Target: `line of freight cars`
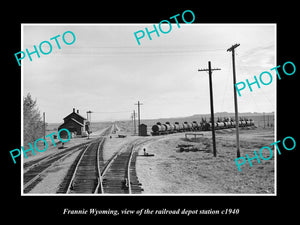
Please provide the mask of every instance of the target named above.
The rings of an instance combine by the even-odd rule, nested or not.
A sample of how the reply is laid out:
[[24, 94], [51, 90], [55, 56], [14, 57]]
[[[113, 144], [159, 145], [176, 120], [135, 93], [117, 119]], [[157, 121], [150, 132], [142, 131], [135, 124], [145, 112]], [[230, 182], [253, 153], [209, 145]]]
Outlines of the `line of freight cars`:
[[[202, 119], [203, 120], [199, 123], [195, 121], [191, 123], [187, 122], [185, 122], [182, 124], [178, 123], [180, 122], [175, 122], [174, 124], [167, 122], [164, 125], [159, 122], [152, 126], [152, 131], [151, 133], [153, 136], [158, 135], [169, 134], [178, 132], [193, 131], [207, 131], [211, 130], [212, 124], [212, 123]], [[215, 124], [215, 128], [216, 130], [220, 129], [224, 129], [233, 128], [237, 125], [233, 119], [224, 119], [222, 122], [219, 118], [218, 120]], [[252, 119], [241, 118], [239, 121], [239, 127], [243, 127], [254, 126], [254, 123]]]

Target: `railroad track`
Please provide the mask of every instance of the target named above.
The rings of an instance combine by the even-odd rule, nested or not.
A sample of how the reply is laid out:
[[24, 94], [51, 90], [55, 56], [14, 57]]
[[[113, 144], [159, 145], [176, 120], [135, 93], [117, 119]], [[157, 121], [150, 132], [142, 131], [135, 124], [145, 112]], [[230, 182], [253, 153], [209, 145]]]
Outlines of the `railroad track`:
[[98, 163], [99, 158], [98, 157], [98, 150], [105, 140], [104, 136], [97, 141], [92, 143], [88, 146], [86, 148], [81, 154], [73, 173], [66, 191], [67, 194], [80, 193], [95, 193], [96, 189], [99, 184]]
[[33, 163], [28, 164], [24, 164], [23, 185], [24, 184], [23, 188], [23, 192], [26, 193], [30, 192], [42, 179], [44, 174], [60, 162], [75, 152], [83, 150], [87, 144], [88, 143], [84, 143], [70, 148], [56, 154], [45, 157], [39, 160], [35, 160], [35, 162]]
[[69, 170], [68, 174], [65, 178], [64, 184], [62, 184], [58, 193], [77, 194], [140, 194], [143, 190], [137, 176], [135, 167], [137, 154], [136, 147], [148, 141], [136, 141], [131, 143], [126, 147], [115, 153], [108, 161], [104, 162], [103, 157], [103, 147], [106, 137], [102, 137], [88, 146], [86, 148], [78, 157], [74, 166]]
[[141, 185], [138, 181], [135, 170], [135, 163], [136, 153], [134, 153], [134, 144], [120, 152], [115, 153], [108, 161], [104, 162], [103, 157], [103, 145], [105, 141], [105, 137], [102, 137], [96, 142], [90, 144], [80, 155], [72, 174], [65, 178], [69, 183], [65, 193], [70, 194], [122, 194], [141, 193], [142, 191]]
[[58, 152], [54, 154], [49, 155], [44, 157], [42, 157], [38, 159], [32, 160], [23, 164], [24, 173], [31, 170], [31, 169], [40, 165], [45, 162], [49, 161], [55, 158], [59, 159], [62, 155], [63, 156], [70, 151], [75, 149], [78, 148], [85, 146], [89, 143], [87, 141], [86, 143], [82, 143], [72, 147], [68, 148], [64, 149], [66, 150], [61, 150]]
[[143, 190], [139, 181], [138, 180], [136, 173], [135, 165], [137, 153], [134, 149], [136, 147], [132, 144], [124, 150], [114, 155], [110, 161], [107, 164], [101, 174], [101, 184], [102, 188], [100, 189], [98, 193], [109, 194], [140, 194]]
[[[80, 156], [89, 146], [97, 144], [99, 139], [97, 139], [89, 142], [83, 143], [61, 151], [55, 154], [50, 155], [24, 164], [23, 179], [23, 192], [26, 193], [30, 192], [43, 178], [46, 173], [56, 165], [68, 157], [72, 154], [78, 151], [82, 151], [81, 152]], [[112, 127], [108, 127], [100, 136], [102, 137], [100, 139], [105, 138], [102, 136], [108, 135], [108, 133], [112, 131], [113, 126], [110, 126]]]
[[100, 176], [100, 187], [97, 193], [108, 194], [141, 194], [143, 190], [142, 185], [139, 181], [137, 176], [136, 169], [136, 161], [138, 154], [137, 147], [141, 146], [147, 142], [154, 140], [152, 139], [146, 138], [148, 139], [137, 140], [132, 142], [124, 149], [117, 153], [107, 162], [105, 164], [99, 172]]

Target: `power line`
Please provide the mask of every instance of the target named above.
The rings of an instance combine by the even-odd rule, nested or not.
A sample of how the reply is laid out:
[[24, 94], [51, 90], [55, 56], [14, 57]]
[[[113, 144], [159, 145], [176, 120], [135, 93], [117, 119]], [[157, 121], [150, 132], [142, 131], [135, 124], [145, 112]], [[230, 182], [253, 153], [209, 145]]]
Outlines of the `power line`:
[[161, 55], [180, 54], [178, 55], [187, 54], [199, 54], [207, 52], [212, 52], [216, 53], [218, 52], [222, 53], [225, 49], [200, 49], [195, 46], [188, 46], [188, 48], [184, 47], [182, 48], [161, 46], [145, 48], [142, 50], [136, 47], [112, 47], [114, 46], [106, 47], [96, 47], [78, 47], [70, 49], [66, 49], [63, 51], [57, 49], [52, 51], [52, 55], [74, 55], [74, 56], [78, 55], [82, 56], [83, 55], [91, 55], [106, 56], [131, 55]]
[[127, 113], [132, 111], [117, 111], [103, 112], [105, 111], [99, 112], [92, 111], [89, 113], [104, 113], [102, 114], [109, 113]]

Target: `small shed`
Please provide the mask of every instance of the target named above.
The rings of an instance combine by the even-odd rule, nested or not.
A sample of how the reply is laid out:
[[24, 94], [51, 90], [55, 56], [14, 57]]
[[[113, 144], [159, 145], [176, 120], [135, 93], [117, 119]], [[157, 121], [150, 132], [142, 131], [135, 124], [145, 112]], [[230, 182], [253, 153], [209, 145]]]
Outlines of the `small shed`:
[[140, 124], [139, 131], [140, 131], [140, 135], [138, 136], [148, 136], [147, 131], [147, 125], [145, 124]]

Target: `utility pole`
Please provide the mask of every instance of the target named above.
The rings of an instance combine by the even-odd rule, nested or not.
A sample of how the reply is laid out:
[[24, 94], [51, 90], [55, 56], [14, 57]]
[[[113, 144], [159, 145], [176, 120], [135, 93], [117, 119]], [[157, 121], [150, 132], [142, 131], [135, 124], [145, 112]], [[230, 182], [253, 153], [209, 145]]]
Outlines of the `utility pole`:
[[134, 120], [133, 113], [131, 113], [131, 117], [133, 130], [133, 136], [134, 134]]
[[136, 133], [136, 114], [134, 109], [133, 111], [133, 115], [134, 129], [134, 136]]
[[[47, 139], [45, 138], [46, 134], [46, 127], [45, 116], [45, 112], [43, 112], [43, 127], [44, 139]], [[44, 143], [44, 147], [46, 145], [45, 141]]]
[[[88, 140], [89, 138], [90, 131], [91, 129], [91, 113], [94, 113], [90, 110], [86, 112], [87, 114], [87, 119], [89, 121], [88, 126], [89, 131], [88, 134]], [[89, 115], [90, 113], [90, 116], [88, 116]]]
[[140, 105], [144, 105], [138, 101], [138, 103], [134, 105], [138, 105], [138, 136], [140, 136]]
[[237, 153], [237, 157], [240, 157], [240, 150], [239, 133], [239, 126], [238, 115], [238, 111], [237, 96], [235, 88], [236, 80], [235, 63], [235, 48], [236, 48], [241, 45], [239, 44], [234, 44], [236, 45], [232, 45], [227, 51], [232, 52], [233, 71], [233, 83], [234, 95], [235, 113], [236, 131], [236, 139]]
[[133, 121], [133, 135], [136, 135], [136, 123], [135, 118], [136, 120], [136, 114], [134, 109], [132, 115], [132, 121], [133, 119], [132, 123]]
[[209, 60], [208, 65], [208, 69], [198, 69], [198, 71], [208, 71], [209, 73], [209, 78], [210, 96], [210, 100], [211, 116], [212, 130], [213, 148], [213, 154], [215, 158], [217, 153], [216, 150], [215, 131], [214, 116], [213, 99], [213, 95], [212, 78], [212, 71], [217, 70], [222, 70], [218, 68], [212, 69], [211, 68], [211, 63]]
[[[91, 123], [91, 113], [94, 113], [90, 110], [85, 113], [87, 113], [87, 119]], [[90, 114], [90, 116], [88, 116], [88, 114]], [[90, 118], [89, 118], [90, 117]]]

